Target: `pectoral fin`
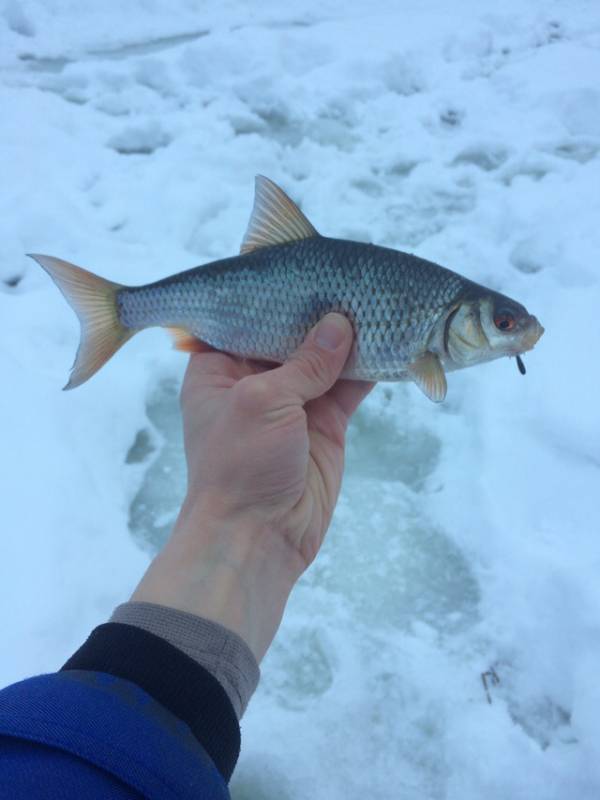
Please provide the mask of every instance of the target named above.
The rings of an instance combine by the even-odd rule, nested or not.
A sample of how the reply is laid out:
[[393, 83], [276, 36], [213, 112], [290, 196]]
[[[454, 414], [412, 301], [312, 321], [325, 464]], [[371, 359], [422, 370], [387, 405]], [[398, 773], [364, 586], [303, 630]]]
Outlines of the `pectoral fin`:
[[443, 368], [437, 355], [428, 351], [420, 357], [408, 367], [408, 371], [414, 381], [429, 399], [435, 402], [442, 402], [446, 396], [447, 388], [446, 377]]

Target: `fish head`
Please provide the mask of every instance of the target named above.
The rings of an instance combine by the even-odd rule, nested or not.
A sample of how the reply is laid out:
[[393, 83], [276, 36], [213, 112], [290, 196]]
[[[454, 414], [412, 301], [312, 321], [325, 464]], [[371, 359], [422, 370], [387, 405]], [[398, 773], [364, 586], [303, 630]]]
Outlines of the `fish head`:
[[482, 296], [466, 299], [452, 309], [447, 317], [444, 338], [445, 350], [456, 368], [465, 367], [504, 356], [517, 356], [533, 348], [544, 332], [543, 328], [535, 317], [529, 313], [523, 305], [499, 293], [487, 291]]

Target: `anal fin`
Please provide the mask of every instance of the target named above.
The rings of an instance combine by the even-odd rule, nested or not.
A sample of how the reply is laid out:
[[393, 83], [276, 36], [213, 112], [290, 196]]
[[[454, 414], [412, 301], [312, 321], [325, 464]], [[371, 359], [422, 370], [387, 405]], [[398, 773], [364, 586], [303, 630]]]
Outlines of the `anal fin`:
[[447, 388], [446, 376], [443, 368], [437, 355], [429, 351], [427, 351], [408, 367], [408, 371], [414, 381], [429, 399], [435, 402], [442, 402], [446, 396]]
[[199, 353], [211, 351], [212, 347], [196, 337], [184, 328], [173, 326], [167, 328], [173, 337], [174, 341], [173, 345], [175, 349], [183, 352], [194, 353]]

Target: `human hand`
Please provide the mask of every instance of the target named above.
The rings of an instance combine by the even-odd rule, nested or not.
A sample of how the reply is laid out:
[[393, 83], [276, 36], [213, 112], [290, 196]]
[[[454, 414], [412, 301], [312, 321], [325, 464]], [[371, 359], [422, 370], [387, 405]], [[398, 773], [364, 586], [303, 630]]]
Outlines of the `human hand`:
[[288, 594], [301, 573], [317, 555], [330, 521], [340, 489], [343, 468], [345, 431], [352, 414], [373, 384], [338, 380], [352, 346], [352, 327], [345, 317], [333, 313], [324, 318], [287, 362], [275, 369], [212, 351], [191, 356], [181, 395], [188, 474], [187, 496], [171, 540], [144, 578], [133, 599], [167, 604], [217, 620], [244, 636], [259, 659], [276, 631]]
[[352, 329], [346, 318], [332, 313], [313, 329], [303, 344], [285, 364], [273, 370], [214, 351], [193, 355], [188, 366], [181, 397], [188, 468], [188, 506], [217, 519], [247, 521], [252, 518], [254, 525], [275, 531], [289, 546], [289, 567], [299, 574], [310, 564], [318, 552], [331, 518], [340, 489], [343, 469], [345, 432], [351, 415], [373, 385], [364, 382], [337, 380], [347, 359], [352, 343]]

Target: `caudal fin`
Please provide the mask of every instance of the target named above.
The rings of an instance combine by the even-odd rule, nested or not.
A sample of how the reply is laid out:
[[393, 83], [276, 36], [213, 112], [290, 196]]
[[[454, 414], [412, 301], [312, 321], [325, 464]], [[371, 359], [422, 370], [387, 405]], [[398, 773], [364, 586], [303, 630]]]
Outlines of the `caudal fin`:
[[124, 327], [119, 318], [116, 299], [117, 292], [122, 286], [104, 279], [63, 260], [51, 256], [32, 254], [31, 257], [37, 261], [52, 278], [78, 316], [81, 328], [80, 342], [69, 380], [63, 389], [72, 389], [86, 381], [102, 367], [110, 358], [137, 330]]

